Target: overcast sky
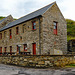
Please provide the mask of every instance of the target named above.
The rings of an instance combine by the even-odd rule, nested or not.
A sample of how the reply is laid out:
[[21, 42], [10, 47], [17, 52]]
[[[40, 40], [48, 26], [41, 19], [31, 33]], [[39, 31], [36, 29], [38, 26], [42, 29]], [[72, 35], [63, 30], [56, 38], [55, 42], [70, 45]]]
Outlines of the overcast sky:
[[38, 9], [51, 3], [55, 1], [57, 2], [57, 4], [59, 7], [64, 17], [70, 19], [75, 20], [75, 0], [0, 0], [0, 16], [7, 16], [11, 14], [14, 18], [19, 18], [25, 15]]

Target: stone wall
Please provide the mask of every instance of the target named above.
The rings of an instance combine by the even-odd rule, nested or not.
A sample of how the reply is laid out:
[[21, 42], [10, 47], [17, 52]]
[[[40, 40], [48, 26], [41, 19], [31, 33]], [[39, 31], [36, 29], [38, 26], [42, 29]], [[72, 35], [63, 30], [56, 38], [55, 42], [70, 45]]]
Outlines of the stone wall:
[[74, 64], [75, 64], [75, 56], [73, 55], [53, 55], [55, 56], [51, 55], [53, 56], [49, 55], [38, 55], [34, 56], [30, 55], [26, 56], [22, 55], [24, 56], [20, 55], [16, 55], [18, 56], [0, 56], [0, 63], [8, 64], [19, 65], [17, 66], [31, 67], [36, 67], [34, 68], [41, 67], [39, 68], [44, 67], [44, 68], [47, 67], [64, 67], [65, 65]]
[[[16, 25], [17, 26], [12, 27], [3, 31], [2, 31], [0, 33], [2, 33], [2, 39], [0, 39], [0, 47], [2, 47], [2, 52], [4, 52], [6, 50], [4, 48], [7, 47], [7, 52], [10, 52], [10, 46], [12, 46], [12, 52], [15, 52], [16, 53], [17, 52], [17, 45], [21, 45], [21, 47], [20, 47], [20, 51], [24, 51], [24, 44], [27, 44], [27, 51], [32, 53], [31, 54], [33, 54], [33, 48], [32, 48], [32, 43], [36, 43], [36, 53], [37, 55], [39, 54], [39, 21], [38, 18], [35, 18], [26, 22], [22, 23], [18, 25]], [[32, 21], [36, 21], [36, 30], [32, 30]], [[12, 30], [12, 39], [11, 40], [9, 35], [9, 31], [11, 29]], [[19, 34], [18, 35], [16, 34], [16, 27], [18, 27], [19, 28]], [[24, 28], [24, 32], [23, 32], [23, 28]], [[4, 36], [4, 33], [5, 33], [5, 36]], [[5, 32], [6, 32], [6, 33]]]
[[[66, 22], [58, 7], [56, 3], [52, 6], [52, 7], [47, 10], [43, 15], [43, 23], [42, 21], [43, 28], [42, 26], [43, 30], [42, 28], [43, 32], [42, 30], [43, 37], [42, 41], [43, 45], [42, 55], [43, 53], [48, 54], [54, 55], [58, 54], [66, 54], [67, 52], [67, 29]], [[54, 21], [57, 22], [57, 35], [55, 35], [53, 29], [54, 31], [54, 27], [53, 23]], [[62, 53], [61, 52], [62, 50]]]

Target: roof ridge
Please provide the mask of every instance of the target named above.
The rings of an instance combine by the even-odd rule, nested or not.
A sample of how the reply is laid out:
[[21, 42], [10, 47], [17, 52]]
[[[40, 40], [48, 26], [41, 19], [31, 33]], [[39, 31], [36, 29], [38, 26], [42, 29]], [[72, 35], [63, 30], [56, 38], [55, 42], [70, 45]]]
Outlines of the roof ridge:
[[33, 13], [46, 7], [52, 4], [56, 3], [56, 1], [55, 1], [47, 5], [45, 5], [45, 6], [38, 9], [28, 14], [26, 14], [26, 15], [19, 18], [20, 19]]
[[51, 3], [48, 5], [54, 4], [46, 10], [43, 14], [50, 8], [57, 2], [55, 1]]

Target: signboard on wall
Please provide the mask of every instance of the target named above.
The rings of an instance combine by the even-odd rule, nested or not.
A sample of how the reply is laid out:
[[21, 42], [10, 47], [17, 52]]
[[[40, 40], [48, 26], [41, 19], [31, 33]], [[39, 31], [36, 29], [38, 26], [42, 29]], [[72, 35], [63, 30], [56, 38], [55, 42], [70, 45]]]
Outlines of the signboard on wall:
[[63, 55], [63, 52], [60, 50], [54, 49], [54, 54], [57, 55]]

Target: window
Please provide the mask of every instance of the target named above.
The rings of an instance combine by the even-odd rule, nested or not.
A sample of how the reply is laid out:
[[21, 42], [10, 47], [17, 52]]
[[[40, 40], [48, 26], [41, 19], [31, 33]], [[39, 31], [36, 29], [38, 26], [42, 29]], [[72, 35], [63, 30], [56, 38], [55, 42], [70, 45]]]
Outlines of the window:
[[36, 22], [34, 20], [32, 23], [32, 30], [36, 30]]
[[23, 34], [24, 32], [25, 23], [23, 26]]
[[17, 54], [19, 52], [19, 48], [17, 44]]
[[24, 44], [24, 51], [27, 51], [27, 44]]
[[20, 49], [21, 45], [17, 45], [17, 53], [21, 54], [20, 53]]
[[6, 31], [4, 31], [4, 39], [6, 36]]
[[0, 47], [0, 55], [2, 55], [2, 47]]
[[12, 46], [10, 46], [10, 55], [12, 55]]
[[54, 27], [54, 34], [57, 35], [57, 22], [54, 21], [53, 23]]
[[9, 31], [10, 39], [12, 39], [12, 30], [10, 29]]
[[2, 39], [2, 33], [0, 33], [0, 39]]
[[4, 51], [5, 53], [6, 55], [7, 48], [6, 46]]
[[19, 32], [19, 27], [16, 27], [16, 34], [20, 33]]
[[20, 41], [22, 41], [22, 36], [20, 36]]

